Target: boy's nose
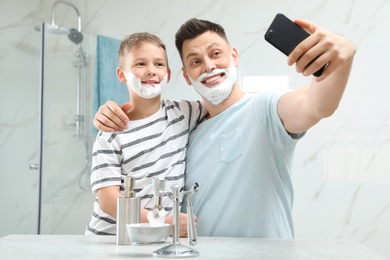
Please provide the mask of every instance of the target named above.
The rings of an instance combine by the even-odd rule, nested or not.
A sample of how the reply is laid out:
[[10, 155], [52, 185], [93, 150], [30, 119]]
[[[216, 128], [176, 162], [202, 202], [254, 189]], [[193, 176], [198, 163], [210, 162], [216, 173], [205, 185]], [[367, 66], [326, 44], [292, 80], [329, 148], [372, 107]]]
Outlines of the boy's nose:
[[150, 76], [153, 76], [157, 74], [153, 71], [148, 71], [148, 73], [146, 73]]
[[151, 76], [156, 75], [155, 69], [154, 66], [148, 66], [147, 71], [147, 75]]

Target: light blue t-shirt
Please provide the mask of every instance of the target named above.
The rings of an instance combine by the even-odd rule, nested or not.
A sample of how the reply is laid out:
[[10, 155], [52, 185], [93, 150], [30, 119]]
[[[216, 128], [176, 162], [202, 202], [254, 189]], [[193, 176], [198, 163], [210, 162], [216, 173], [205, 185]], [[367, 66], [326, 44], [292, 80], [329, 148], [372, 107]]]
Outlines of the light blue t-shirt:
[[[277, 103], [286, 90], [274, 90], [250, 96], [246, 96], [234, 105], [222, 113], [201, 123], [191, 134], [187, 154], [186, 181], [186, 190], [196, 182], [199, 184], [199, 190], [192, 198], [194, 214], [198, 217], [198, 226], [197, 231], [199, 236], [222, 236], [284, 238], [294, 238], [293, 223], [291, 213], [293, 201], [293, 189], [290, 177], [294, 149], [298, 139], [301, 135], [294, 139], [285, 131], [277, 112]], [[185, 204], [182, 209], [186, 211]]]

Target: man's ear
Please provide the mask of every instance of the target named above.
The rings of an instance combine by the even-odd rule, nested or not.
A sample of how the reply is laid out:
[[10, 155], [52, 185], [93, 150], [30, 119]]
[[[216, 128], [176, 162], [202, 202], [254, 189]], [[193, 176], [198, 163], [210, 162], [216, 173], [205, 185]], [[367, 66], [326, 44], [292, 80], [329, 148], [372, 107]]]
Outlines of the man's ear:
[[182, 67], [183, 76], [185, 79], [188, 85], [192, 85], [191, 80], [190, 82], [189, 77], [184, 67]]
[[125, 73], [121, 67], [118, 67], [116, 71], [117, 77], [121, 82], [126, 83], [127, 79], [126, 81]]
[[240, 61], [238, 52], [236, 48], [232, 48], [232, 54], [234, 61], [235, 66], [238, 67], [240, 65]]

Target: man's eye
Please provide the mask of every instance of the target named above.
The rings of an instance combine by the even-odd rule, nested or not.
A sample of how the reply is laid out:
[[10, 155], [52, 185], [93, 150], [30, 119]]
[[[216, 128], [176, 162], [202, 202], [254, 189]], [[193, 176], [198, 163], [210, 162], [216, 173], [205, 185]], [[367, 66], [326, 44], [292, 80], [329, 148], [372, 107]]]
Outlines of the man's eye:
[[197, 65], [200, 63], [198, 62], [200, 61], [196, 60], [194, 61], [193, 61], [190, 63], [192, 67], [193, 66]]
[[213, 53], [213, 56], [218, 56], [222, 53], [219, 51], [217, 51]]
[[137, 63], [136, 66], [144, 66], [144, 63]]

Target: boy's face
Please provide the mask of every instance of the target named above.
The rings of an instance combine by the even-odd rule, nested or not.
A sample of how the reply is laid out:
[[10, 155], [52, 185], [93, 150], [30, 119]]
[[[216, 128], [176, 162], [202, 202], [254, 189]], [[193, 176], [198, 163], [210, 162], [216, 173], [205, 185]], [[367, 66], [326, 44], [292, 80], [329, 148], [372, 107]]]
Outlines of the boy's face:
[[[228, 68], [231, 63], [231, 59], [234, 59], [235, 66], [239, 65], [238, 53], [235, 48], [231, 48], [229, 44], [215, 32], [208, 31], [192, 39], [184, 41], [182, 51], [182, 60], [184, 65], [183, 69], [183, 75], [190, 86], [191, 84], [188, 76], [195, 80], [204, 73], [217, 69], [223, 69]], [[205, 78], [202, 82], [204, 86], [211, 87], [224, 81], [225, 77], [222, 75], [214, 76], [211, 78]]]
[[[136, 77], [140, 79], [142, 84], [147, 84], [152, 85], [159, 84], [163, 80], [165, 76], [169, 71], [167, 64], [166, 55], [164, 49], [154, 44], [147, 42], [143, 42], [140, 46], [136, 46], [128, 53], [126, 57], [125, 68], [118, 68], [117, 74], [121, 82], [126, 82], [125, 75], [129, 72], [133, 73]], [[168, 73], [168, 78], [170, 76]]]

